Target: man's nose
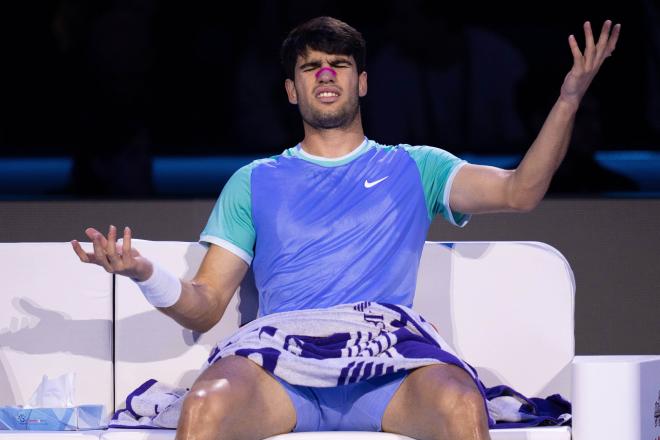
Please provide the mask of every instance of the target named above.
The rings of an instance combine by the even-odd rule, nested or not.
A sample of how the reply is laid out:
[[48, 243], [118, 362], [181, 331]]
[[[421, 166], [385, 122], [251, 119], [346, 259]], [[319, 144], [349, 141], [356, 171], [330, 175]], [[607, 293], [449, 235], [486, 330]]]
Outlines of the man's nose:
[[330, 81], [335, 79], [337, 75], [336, 71], [330, 67], [321, 67], [323, 68], [319, 69], [315, 75], [317, 79], [318, 80], [322, 82]]

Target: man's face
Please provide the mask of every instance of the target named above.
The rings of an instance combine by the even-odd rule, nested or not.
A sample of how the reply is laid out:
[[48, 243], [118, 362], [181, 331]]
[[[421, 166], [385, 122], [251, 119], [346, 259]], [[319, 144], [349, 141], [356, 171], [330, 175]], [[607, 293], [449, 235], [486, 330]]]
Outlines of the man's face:
[[309, 125], [317, 129], [328, 129], [345, 127], [352, 123], [359, 114], [359, 97], [366, 96], [367, 86], [367, 72], [358, 73], [355, 61], [352, 56], [340, 55], [333, 55], [309, 49], [305, 55], [298, 58], [295, 69], [294, 82], [287, 78], [285, 85], [288, 97], [290, 103], [298, 105], [303, 120]]

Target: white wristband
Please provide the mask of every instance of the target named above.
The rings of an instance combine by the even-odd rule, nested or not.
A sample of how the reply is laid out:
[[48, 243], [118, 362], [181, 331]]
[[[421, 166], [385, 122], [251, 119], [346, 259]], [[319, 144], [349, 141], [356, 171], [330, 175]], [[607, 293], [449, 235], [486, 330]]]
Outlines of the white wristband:
[[144, 295], [148, 302], [157, 307], [168, 307], [174, 305], [178, 300], [181, 294], [182, 287], [179, 279], [159, 266], [152, 263], [153, 271], [150, 277], [144, 281], [136, 283]]

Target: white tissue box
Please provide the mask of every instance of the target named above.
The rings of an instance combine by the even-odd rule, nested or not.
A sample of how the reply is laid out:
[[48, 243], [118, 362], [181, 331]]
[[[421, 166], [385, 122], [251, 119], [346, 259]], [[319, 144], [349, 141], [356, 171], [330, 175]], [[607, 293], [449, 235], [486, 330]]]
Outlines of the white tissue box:
[[0, 430], [56, 431], [69, 431], [95, 429], [105, 428], [106, 424], [103, 405], [79, 405], [79, 406], [64, 408], [33, 408], [11, 407], [0, 407]]

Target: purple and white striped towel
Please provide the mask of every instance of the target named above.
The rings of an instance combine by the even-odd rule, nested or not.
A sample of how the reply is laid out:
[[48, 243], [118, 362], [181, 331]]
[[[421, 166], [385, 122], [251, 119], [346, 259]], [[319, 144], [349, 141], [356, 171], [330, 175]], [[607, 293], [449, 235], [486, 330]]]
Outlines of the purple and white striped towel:
[[260, 318], [242, 327], [237, 333], [218, 343], [208, 359], [209, 366], [224, 357], [235, 355], [247, 357], [271, 373], [292, 384], [313, 387], [333, 387], [436, 363], [452, 364], [464, 369], [474, 378], [479, 387], [476, 371], [460, 359], [429, 322], [408, 307], [381, 303], [362, 302], [355, 304], [341, 305], [324, 309], [314, 309], [277, 313]]

